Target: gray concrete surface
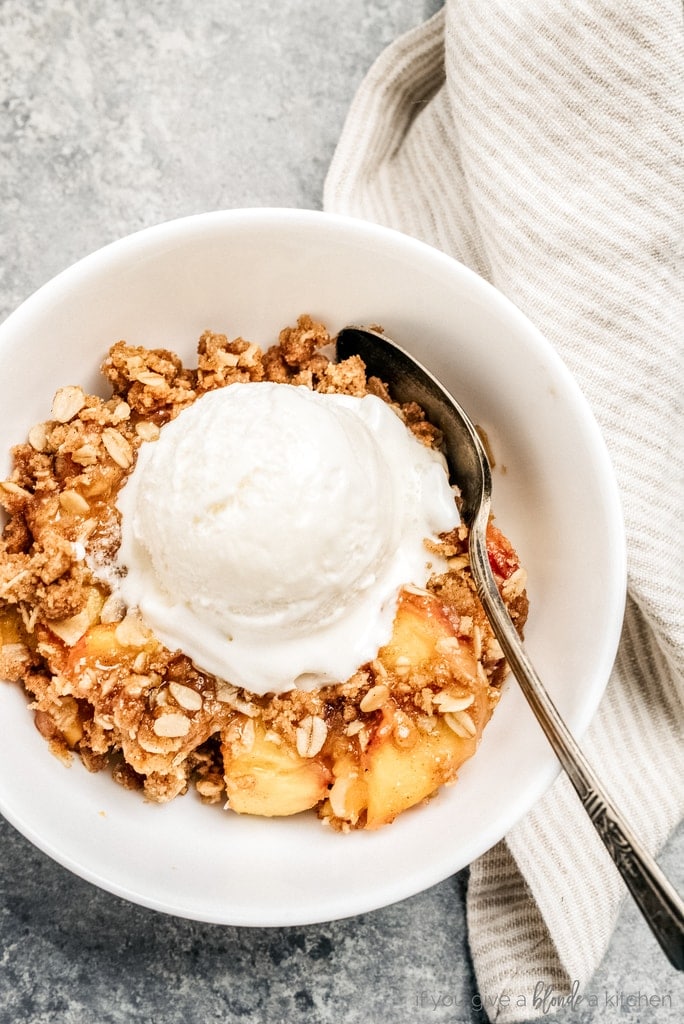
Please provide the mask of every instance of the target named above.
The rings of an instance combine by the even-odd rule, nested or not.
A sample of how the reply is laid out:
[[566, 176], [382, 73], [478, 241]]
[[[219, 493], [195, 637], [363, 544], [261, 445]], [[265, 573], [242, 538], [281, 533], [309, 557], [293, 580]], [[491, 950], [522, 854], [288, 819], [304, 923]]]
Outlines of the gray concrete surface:
[[[103, 244], [139, 228], [185, 214], [217, 208], [277, 205], [320, 208], [323, 178], [355, 88], [374, 57], [397, 35], [437, 10], [440, 0], [282, 0], [56, 0], [0, 0], [0, 319], [56, 272]], [[0, 1024], [81, 1024], [250, 1022], [400, 1022], [481, 1022], [478, 1003], [489, 994], [477, 992], [468, 954], [464, 907], [467, 871], [401, 904], [338, 923], [278, 930], [222, 928], [166, 917], [124, 902], [69, 874], [44, 856], [0, 818]], [[607, 955], [586, 995], [596, 1004], [564, 1009], [556, 1018], [563, 1024], [662, 1021], [671, 1024], [684, 1018], [684, 988], [667, 965], [633, 906], [626, 903]], [[683, 832], [667, 848], [661, 861], [680, 887], [684, 889]], [[658, 1004], [630, 1006], [629, 995], [660, 996]]]

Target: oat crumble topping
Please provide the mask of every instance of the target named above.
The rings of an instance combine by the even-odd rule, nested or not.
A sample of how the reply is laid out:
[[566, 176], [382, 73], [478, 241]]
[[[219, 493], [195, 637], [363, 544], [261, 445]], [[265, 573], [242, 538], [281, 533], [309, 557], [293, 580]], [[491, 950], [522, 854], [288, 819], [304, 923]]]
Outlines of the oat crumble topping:
[[[478, 599], [469, 569], [466, 527], [458, 527], [430, 548], [447, 558], [449, 568], [422, 589], [407, 584], [400, 596], [392, 639], [375, 658], [344, 682], [310, 691], [258, 696], [198, 669], [182, 652], [165, 649], [133, 610], [126, 609], [95, 570], [111, 567], [120, 542], [120, 521], [115, 502], [143, 443], [154, 441], [165, 424], [204, 393], [237, 382], [267, 381], [305, 386], [323, 393], [372, 394], [392, 403], [385, 383], [367, 375], [358, 356], [337, 365], [321, 352], [332, 341], [325, 327], [303, 314], [266, 352], [253, 342], [207, 331], [199, 338], [197, 368], [188, 370], [173, 352], [116, 342], [101, 367], [113, 393], [105, 400], [71, 384], [57, 390], [48, 419], [31, 428], [26, 442], [13, 447], [13, 474], [0, 484], [0, 503], [9, 516], [0, 541], [0, 677], [25, 687], [38, 729], [62, 761], [77, 753], [89, 771], [110, 770], [115, 781], [156, 801], [168, 801], [194, 787], [204, 802], [225, 804], [238, 812], [281, 816], [314, 807], [323, 820], [338, 830], [379, 827], [455, 778], [460, 765], [473, 754], [499, 696], [507, 666]], [[487, 540], [492, 568], [514, 622], [521, 631], [527, 615], [526, 576], [509, 541], [490, 523]], [[438, 446], [442, 438], [415, 403], [393, 406], [423, 444]]]

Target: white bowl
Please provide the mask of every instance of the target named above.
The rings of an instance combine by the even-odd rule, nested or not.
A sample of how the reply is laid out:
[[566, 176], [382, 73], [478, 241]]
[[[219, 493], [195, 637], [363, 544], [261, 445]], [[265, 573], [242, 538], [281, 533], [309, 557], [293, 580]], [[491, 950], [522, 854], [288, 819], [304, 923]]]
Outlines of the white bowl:
[[[303, 311], [325, 321], [333, 332], [348, 322], [383, 324], [388, 334], [430, 367], [488, 434], [496, 459], [493, 502], [498, 524], [515, 544], [529, 573], [530, 616], [526, 634], [528, 651], [570, 728], [581, 735], [594, 713], [610, 673], [620, 632], [625, 590], [624, 536], [615, 481], [600, 432], [575, 382], [548, 343], [509, 301], [463, 266], [439, 252], [404, 235], [360, 221], [296, 210], [237, 210], [190, 217], [134, 234], [83, 259], [32, 295], [0, 328], [0, 478], [9, 470], [9, 450], [35, 422], [46, 418], [57, 386], [76, 383], [101, 391], [98, 368], [109, 345], [121, 338], [135, 344], [170, 347], [192, 361], [198, 337], [206, 328], [268, 344]], [[68, 770], [48, 752], [18, 687], [0, 686], [0, 810], [27, 838], [68, 869], [123, 898], [169, 913], [217, 923], [266, 926], [312, 923], [367, 911], [413, 894], [445, 878], [489, 849], [529, 810], [555, 778], [559, 766], [514, 681], [510, 679], [476, 756], [463, 768], [458, 783], [378, 832], [341, 835], [323, 827], [312, 813], [275, 821], [244, 817], [200, 804], [192, 794], [160, 807], [116, 785], [106, 773], [88, 774], [78, 761]]]

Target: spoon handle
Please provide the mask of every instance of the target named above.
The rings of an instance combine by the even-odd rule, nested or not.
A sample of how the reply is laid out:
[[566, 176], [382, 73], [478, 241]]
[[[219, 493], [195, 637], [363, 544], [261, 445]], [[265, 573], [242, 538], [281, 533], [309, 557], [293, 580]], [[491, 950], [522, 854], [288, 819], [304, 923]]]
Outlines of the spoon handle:
[[512, 671], [565, 771], [569, 777], [587, 813], [652, 931], [671, 963], [680, 970], [684, 970], [684, 903], [657, 864], [631, 830], [606, 793], [560, 715], [528, 657], [502, 600], [490, 569], [483, 526], [474, 523], [470, 535], [471, 568], [481, 602]]

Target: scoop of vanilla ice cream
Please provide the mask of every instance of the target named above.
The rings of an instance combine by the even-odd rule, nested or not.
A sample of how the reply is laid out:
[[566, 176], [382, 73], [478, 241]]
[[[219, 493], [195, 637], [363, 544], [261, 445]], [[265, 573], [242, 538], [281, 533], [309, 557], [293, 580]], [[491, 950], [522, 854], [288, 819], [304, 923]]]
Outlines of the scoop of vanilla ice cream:
[[404, 583], [424, 584], [435, 562], [423, 541], [458, 524], [458, 515], [442, 457], [419, 442], [390, 407], [378, 398], [316, 393], [304, 387], [265, 383], [235, 384], [206, 394], [162, 428], [159, 439], [141, 446], [136, 466], [119, 497], [123, 535], [117, 562], [125, 571], [120, 583], [121, 597], [135, 607], [166, 646], [183, 651], [202, 669], [259, 694], [346, 680], [389, 639], [399, 590]]

